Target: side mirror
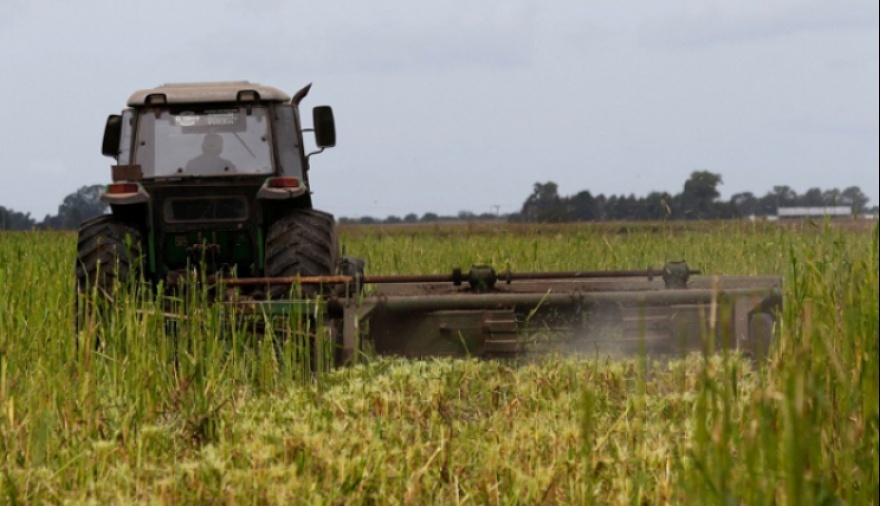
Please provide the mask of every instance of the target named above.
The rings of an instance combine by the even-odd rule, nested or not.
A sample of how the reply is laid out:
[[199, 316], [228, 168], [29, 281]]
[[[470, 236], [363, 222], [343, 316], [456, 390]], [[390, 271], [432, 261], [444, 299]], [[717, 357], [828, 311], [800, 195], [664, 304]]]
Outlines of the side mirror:
[[105, 128], [102, 146], [102, 154], [106, 156], [115, 158], [119, 155], [122, 126], [122, 117], [119, 115], [110, 115], [107, 120]]
[[316, 145], [321, 148], [335, 147], [336, 141], [335, 122], [331, 106], [318, 106], [313, 109], [313, 122], [316, 140]]

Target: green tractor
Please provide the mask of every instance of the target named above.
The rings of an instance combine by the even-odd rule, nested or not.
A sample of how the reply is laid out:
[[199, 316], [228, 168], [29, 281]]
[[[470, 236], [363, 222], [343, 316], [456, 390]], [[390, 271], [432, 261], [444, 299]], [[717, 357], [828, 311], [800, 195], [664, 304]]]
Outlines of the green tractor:
[[[520, 273], [478, 265], [467, 272], [456, 268], [451, 275], [365, 275], [362, 260], [339, 257], [334, 217], [313, 208], [307, 176], [310, 156], [336, 144], [332, 110], [325, 105], [313, 108], [313, 129], [303, 129], [298, 105], [310, 89], [308, 85], [291, 97], [277, 89], [241, 81], [207, 84], [171, 84], [133, 93], [123, 114], [108, 117], [102, 153], [117, 159], [104, 197], [113, 213], [85, 222], [80, 229], [76, 273], [80, 293], [93, 288], [109, 293], [118, 279], [143, 278], [153, 286], [171, 288], [195, 271], [211, 279], [222, 279], [227, 292], [216, 295], [224, 308], [283, 319], [297, 308], [309, 310], [298, 314], [327, 315], [336, 364], [351, 363], [364, 350], [389, 355], [511, 357], [529, 353], [559, 352], [676, 354], [712, 349], [716, 344], [764, 357], [774, 336], [777, 315], [782, 306], [779, 276], [703, 276], [683, 263], [667, 263], [661, 270], [540, 272]], [[302, 135], [313, 130], [317, 151], [307, 153]]]
[[[309, 91], [309, 84], [291, 97], [275, 88], [244, 81], [211, 83], [170, 84], [134, 92], [121, 114], [108, 117], [102, 147], [103, 154], [117, 160], [112, 167], [112, 179], [101, 199], [109, 205], [111, 213], [82, 223], [78, 236], [77, 285], [80, 291], [93, 287], [110, 292], [115, 281], [131, 276], [142, 277], [152, 285], [172, 286], [197, 266], [211, 276], [261, 277], [325, 276], [335, 274], [339, 258], [334, 216], [313, 208], [308, 177], [310, 156], [335, 145], [335, 128], [332, 110], [328, 105], [313, 108], [313, 129], [303, 129], [299, 104]], [[261, 295], [277, 298], [285, 296], [290, 285], [277, 285]], [[303, 134], [313, 131], [317, 150], [307, 154]]]

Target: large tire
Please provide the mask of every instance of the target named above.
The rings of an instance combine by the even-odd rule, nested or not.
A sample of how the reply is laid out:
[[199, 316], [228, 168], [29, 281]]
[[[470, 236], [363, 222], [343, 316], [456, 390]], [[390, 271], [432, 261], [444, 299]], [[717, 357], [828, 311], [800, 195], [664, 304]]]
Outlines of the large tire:
[[136, 280], [142, 274], [142, 235], [139, 230], [121, 222], [112, 215], [104, 215], [84, 222], [80, 228], [78, 236], [76, 272], [78, 294], [85, 294], [95, 287], [105, 296], [112, 297], [115, 288], [131, 279]]
[[[270, 226], [266, 237], [265, 256], [265, 273], [267, 277], [326, 276], [335, 274], [339, 254], [334, 217], [330, 214], [312, 209], [291, 211]], [[270, 290], [271, 299], [284, 299], [290, 294], [290, 285], [273, 285]], [[314, 285], [302, 285], [302, 294], [307, 297], [315, 297], [322, 294], [321, 287]], [[330, 293], [331, 287], [323, 287], [325, 293]]]

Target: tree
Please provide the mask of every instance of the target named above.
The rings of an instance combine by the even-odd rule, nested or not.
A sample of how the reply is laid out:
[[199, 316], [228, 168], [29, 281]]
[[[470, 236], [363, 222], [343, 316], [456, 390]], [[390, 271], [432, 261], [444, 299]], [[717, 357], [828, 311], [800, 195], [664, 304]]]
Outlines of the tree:
[[617, 220], [700, 219], [728, 219], [737, 217], [766, 216], [777, 215], [779, 207], [850, 205], [857, 211], [868, 213], [869, 200], [858, 187], [850, 187], [843, 191], [811, 188], [802, 196], [788, 186], [775, 186], [760, 199], [752, 192], [737, 193], [728, 201], [721, 200], [718, 187], [723, 183], [721, 175], [706, 171], [696, 171], [691, 174], [680, 194], [673, 196], [665, 192], [652, 192], [646, 198], [633, 195], [594, 195], [585, 189], [570, 197], [558, 195], [558, 186], [552, 182], [534, 184], [532, 192], [523, 204], [521, 212], [507, 215], [510, 222], [545, 222]]
[[639, 219], [640, 203], [633, 193], [626, 197], [622, 197], [619, 201], [619, 218], [626, 221], [633, 221]]
[[822, 201], [825, 206], [836, 206], [840, 204], [841, 200], [841, 194], [840, 189], [833, 189], [827, 190], [822, 193]]
[[604, 194], [600, 194], [595, 197], [596, 203], [597, 216], [598, 216], [597, 220], [603, 220], [607, 219], [607, 212], [608, 198]]
[[0, 206], [0, 230], [27, 230], [33, 228], [35, 225], [35, 221], [31, 218], [30, 213], [24, 214]]
[[765, 216], [776, 215], [778, 211], [778, 207], [779, 197], [773, 193], [769, 192], [758, 200], [757, 215]]
[[778, 207], [787, 207], [796, 206], [798, 202], [798, 194], [791, 188], [787, 186], [774, 186], [771, 193], [775, 200], [776, 207], [774, 211], [778, 211]]
[[604, 218], [608, 220], [613, 221], [621, 219], [622, 214], [621, 209], [620, 203], [621, 199], [614, 195], [610, 195], [606, 200], [604, 204]]
[[841, 194], [841, 205], [847, 205], [852, 206], [854, 210], [861, 211], [866, 208], [870, 201], [864, 194], [859, 187], [854, 186], [845, 189]]
[[823, 191], [819, 188], [811, 188], [799, 199], [801, 204], [802, 205], [808, 207], [822, 207], [826, 205], [825, 199], [823, 197]]
[[104, 185], [92, 185], [82, 187], [74, 193], [67, 195], [58, 209], [57, 216], [47, 216], [42, 223], [42, 227], [57, 229], [76, 229], [85, 220], [105, 214], [109, 211], [109, 206], [99, 199], [104, 190]]
[[762, 214], [759, 210], [759, 201], [752, 192], [745, 192], [736, 194], [731, 197], [730, 203], [734, 210], [737, 216], [743, 218]]
[[588, 191], [581, 191], [569, 199], [568, 206], [573, 219], [576, 221], [597, 221], [602, 219], [602, 211], [599, 201]]
[[685, 182], [683, 192], [680, 196], [680, 205], [684, 219], [700, 219], [721, 218], [724, 214], [716, 203], [720, 195], [717, 187], [723, 183], [721, 175], [705, 171], [697, 171], [692, 173], [689, 179]]
[[652, 192], [647, 198], [643, 199], [640, 206], [641, 210], [638, 215], [638, 219], [645, 220], [665, 220], [671, 218], [673, 215], [672, 203], [673, 205], [673, 197], [665, 192]]
[[525, 220], [529, 221], [542, 223], [547, 222], [560, 222], [569, 221], [570, 216], [563, 201], [558, 194], [558, 185], [551, 181], [546, 183], [540, 183], [536, 182], [533, 187], [533, 193], [525, 200], [521, 213]]

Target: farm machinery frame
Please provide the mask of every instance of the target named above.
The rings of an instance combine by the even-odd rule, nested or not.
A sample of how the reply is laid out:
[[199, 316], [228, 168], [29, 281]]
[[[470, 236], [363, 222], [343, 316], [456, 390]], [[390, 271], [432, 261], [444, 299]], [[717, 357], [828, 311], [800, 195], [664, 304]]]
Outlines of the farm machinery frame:
[[[683, 263], [668, 263], [658, 270], [514, 273], [480, 265], [446, 275], [369, 276], [361, 259], [340, 256], [333, 215], [313, 209], [308, 176], [310, 156], [336, 144], [333, 110], [327, 105], [313, 108], [311, 129], [302, 127], [299, 105], [309, 92], [308, 85], [291, 97], [276, 88], [243, 82], [170, 84], [133, 93], [123, 114], [109, 116], [101, 152], [117, 160], [104, 199], [112, 213], [84, 222], [79, 232], [76, 275], [79, 292], [95, 289], [110, 293], [124, 276], [141, 277], [156, 289], [171, 289], [195, 269], [220, 287], [217, 302], [253, 314], [283, 317], [295, 306], [324, 311], [336, 363], [343, 364], [357, 360], [361, 350], [412, 357], [441, 356], [511, 357], [538, 352], [669, 355], [716, 348], [735, 348], [755, 356], [767, 355], [782, 300], [780, 277], [703, 276]], [[307, 154], [303, 133], [314, 132], [317, 151]], [[292, 284], [300, 285], [301, 298], [290, 299]]]

